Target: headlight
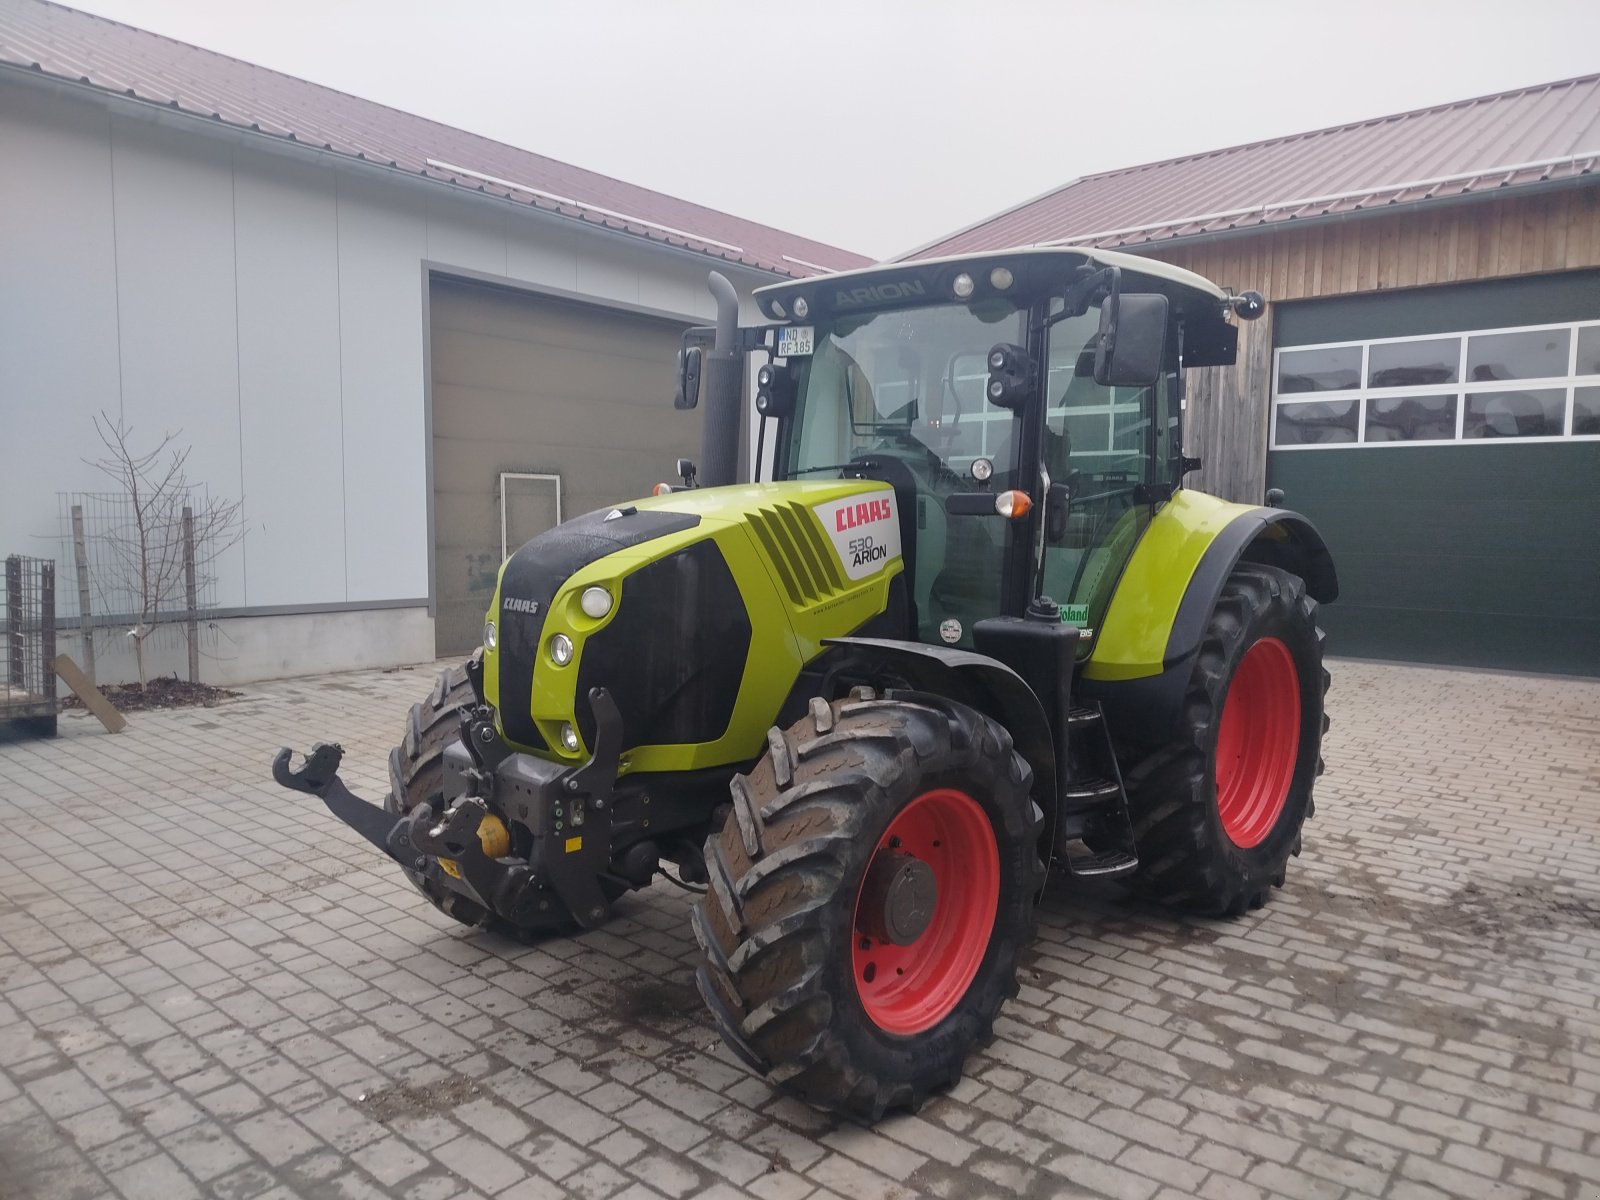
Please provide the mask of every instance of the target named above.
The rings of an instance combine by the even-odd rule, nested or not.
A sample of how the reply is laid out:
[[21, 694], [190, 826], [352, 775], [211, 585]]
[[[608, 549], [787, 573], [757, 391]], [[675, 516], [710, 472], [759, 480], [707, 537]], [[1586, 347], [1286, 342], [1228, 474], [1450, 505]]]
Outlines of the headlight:
[[576, 752], [580, 749], [579, 739], [576, 731], [570, 723], [563, 722], [559, 731], [560, 740], [563, 748], [569, 752]]
[[978, 483], [986, 482], [993, 476], [993, 462], [987, 458], [979, 457], [974, 460], [970, 468], [971, 475]]
[[483, 646], [490, 651], [495, 651], [497, 644], [497, 628], [494, 620], [487, 620], [483, 629]]
[[606, 616], [611, 610], [613, 602], [611, 595], [604, 587], [592, 586], [584, 590], [580, 597], [580, 607], [587, 616], [597, 620]]
[[557, 633], [549, 641], [549, 652], [551, 660], [558, 666], [565, 666], [571, 662], [574, 651], [572, 640], [565, 634]]

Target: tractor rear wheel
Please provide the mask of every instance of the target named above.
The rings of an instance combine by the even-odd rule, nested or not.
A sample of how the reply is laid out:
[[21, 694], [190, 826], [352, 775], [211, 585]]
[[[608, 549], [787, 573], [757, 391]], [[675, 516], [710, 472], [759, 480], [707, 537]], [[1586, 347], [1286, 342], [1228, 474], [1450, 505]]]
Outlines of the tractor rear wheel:
[[1030, 796], [1032, 773], [1004, 728], [966, 706], [932, 695], [904, 691], [878, 697], [862, 688], [843, 701], [812, 700], [810, 714], [786, 731], [770, 731], [768, 753], [748, 775], [734, 779], [732, 813], [705, 846], [710, 886], [694, 912], [694, 930], [705, 957], [696, 980], [726, 1040], [739, 1056], [779, 1087], [818, 1107], [873, 1121], [889, 1108], [917, 1107], [930, 1092], [958, 1081], [970, 1048], [992, 1035], [992, 1023], [1003, 1000], [1016, 994], [1017, 957], [1032, 936], [1035, 896], [1044, 881], [1038, 843], [1044, 817]]
[[1125, 766], [1124, 775], [1140, 864], [1135, 884], [1164, 903], [1211, 915], [1235, 915], [1264, 905], [1272, 887], [1283, 886], [1288, 858], [1300, 852], [1302, 823], [1313, 813], [1312, 786], [1322, 770], [1321, 739], [1327, 725], [1323, 704], [1329, 677], [1322, 664], [1323, 634], [1316, 624], [1316, 606], [1299, 577], [1271, 566], [1240, 562], [1225, 583], [1195, 659], [1174, 738]]
[[[464, 667], [455, 665], [440, 673], [428, 698], [410, 708], [403, 741], [391, 751], [389, 759], [390, 791], [384, 803], [388, 810], [402, 816], [425, 801], [436, 800], [443, 795], [443, 756], [446, 746], [460, 734], [459, 713], [477, 701]], [[499, 928], [503, 923], [477, 903], [444, 888], [408, 867], [404, 873], [435, 907], [467, 927]]]

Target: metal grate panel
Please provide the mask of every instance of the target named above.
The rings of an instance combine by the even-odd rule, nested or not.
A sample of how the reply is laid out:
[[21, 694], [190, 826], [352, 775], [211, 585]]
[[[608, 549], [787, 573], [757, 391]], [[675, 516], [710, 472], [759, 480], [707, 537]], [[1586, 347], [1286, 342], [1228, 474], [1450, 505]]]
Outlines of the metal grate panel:
[[14, 555], [5, 558], [3, 616], [0, 623], [5, 649], [5, 675], [0, 680], [0, 719], [46, 717], [58, 711], [54, 663], [56, 651], [55, 565], [54, 561]]

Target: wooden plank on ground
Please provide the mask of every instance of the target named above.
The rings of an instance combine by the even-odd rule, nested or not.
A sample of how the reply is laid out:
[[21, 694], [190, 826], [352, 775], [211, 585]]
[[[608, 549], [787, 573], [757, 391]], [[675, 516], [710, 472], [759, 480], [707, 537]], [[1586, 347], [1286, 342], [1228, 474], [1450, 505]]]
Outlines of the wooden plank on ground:
[[110, 733], [120, 732], [126, 725], [126, 718], [116, 710], [69, 655], [59, 654], [55, 659], [55, 671]]

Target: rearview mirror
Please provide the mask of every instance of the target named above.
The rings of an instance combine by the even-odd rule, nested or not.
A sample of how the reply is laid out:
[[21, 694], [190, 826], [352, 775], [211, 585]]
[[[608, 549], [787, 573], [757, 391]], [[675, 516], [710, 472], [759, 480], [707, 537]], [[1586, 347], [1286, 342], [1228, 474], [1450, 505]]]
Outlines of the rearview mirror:
[[1169, 299], [1163, 294], [1122, 293], [1114, 289], [1101, 307], [1100, 328], [1095, 352], [1094, 379], [1101, 386], [1150, 387], [1159, 380], [1164, 363]]
[[703, 351], [700, 346], [689, 346], [680, 350], [679, 355], [677, 390], [674, 399], [674, 407], [681, 410], [696, 408], [699, 402], [701, 384]]

